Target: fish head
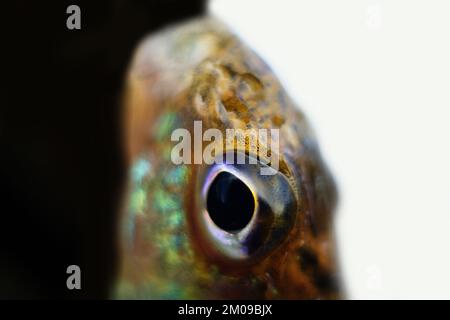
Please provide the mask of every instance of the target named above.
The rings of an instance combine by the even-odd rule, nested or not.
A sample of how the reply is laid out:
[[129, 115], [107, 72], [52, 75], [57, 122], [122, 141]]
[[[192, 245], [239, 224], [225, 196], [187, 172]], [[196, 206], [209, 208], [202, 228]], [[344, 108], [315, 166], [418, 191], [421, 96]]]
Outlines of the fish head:
[[143, 40], [136, 52], [127, 77], [124, 99], [127, 155], [130, 167], [129, 193], [126, 198], [126, 213], [123, 218], [122, 267], [117, 292], [117, 297], [138, 298], [237, 298], [339, 298], [340, 293], [333, 226], [333, 213], [337, 197], [335, 184], [323, 161], [313, 132], [305, 116], [294, 103], [268, 65], [225, 26], [214, 18], [206, 17], [168, 28]]

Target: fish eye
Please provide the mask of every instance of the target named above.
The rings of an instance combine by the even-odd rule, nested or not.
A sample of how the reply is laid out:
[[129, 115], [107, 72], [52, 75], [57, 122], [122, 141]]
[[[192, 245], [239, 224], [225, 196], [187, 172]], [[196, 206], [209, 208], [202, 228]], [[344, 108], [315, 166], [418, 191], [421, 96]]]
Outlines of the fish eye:
[[[283, 242], [296, 221], [297, 209], [298, 204], [291, 183], [283, 173], [274, 171], [272, 175], [261, 175], [261, 168], [267, 165], [257, 161], [256, 157], [244, 154], [245, 160], [243, 164], [237, 164], [232, 161], [215, 161], [214, 164], [202, 167], [197, 182], [197, 195], [193, 213], [193, 219], [201, 246], [205, 251], [207, 255], [220, 260], [233, 261], [252, 261], [267, 255]], [[237, 152], [232, 152], [235, 156], [227, 157], [223, 155], [217, 159], [236, 159]]]
[[244, 182], [230, 172], [224, 171], [219, 173], [209, 187], [206, 198], [207, 206], [207, 211], [212, 221], [221, 229], [228, 232], [237, 232], [245, 228], [251, 220], [255, 212], [255, 199], [251, 190]]

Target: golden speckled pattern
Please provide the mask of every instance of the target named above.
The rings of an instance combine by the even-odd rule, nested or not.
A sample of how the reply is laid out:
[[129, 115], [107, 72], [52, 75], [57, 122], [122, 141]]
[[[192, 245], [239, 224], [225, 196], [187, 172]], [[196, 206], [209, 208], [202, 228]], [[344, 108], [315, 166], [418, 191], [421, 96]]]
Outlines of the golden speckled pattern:
[[[181, 24], [162, 31], [144, 40], [138, 48], [130, 68], [124, 102], [126, 113], [127, 145], [130, 167], [130, 193], [127, 198], [126, 213], [123, 218], [122, 269], [115, 295], [120, 298], [160, 298], [177, 299], [250, 298], [325, 299], [341, 297], [335, 255], [332, 215], [336, 200], [335, 184], [322, 161], [313, 133], [304, 116], [290, 99], [269, 67], [222, 24], [214, 18], [206, 17]], [[174, 165], [169, 157], [173, 144], [169, 138], [175, 128], [185, 128], [192, 131], [194, 120], [202, 120], [203, 129], [216, 128], [225, 133], [225, 129], [280, 129], [280, 171], [288, 180], [295, 194], [297, 209], [294, 226], [275, 249], [263, 257], [248, 263], [230, 265], [209, 259], [191, 218], [198, 213], [195, 185], [203, 165]], [[246, 142], [244, 153], [259, 154], [259, 150], [275, 151], [262, 141], [255, 145]], [[237, 143], [223, 140], [224, 151], [235, 150]]]

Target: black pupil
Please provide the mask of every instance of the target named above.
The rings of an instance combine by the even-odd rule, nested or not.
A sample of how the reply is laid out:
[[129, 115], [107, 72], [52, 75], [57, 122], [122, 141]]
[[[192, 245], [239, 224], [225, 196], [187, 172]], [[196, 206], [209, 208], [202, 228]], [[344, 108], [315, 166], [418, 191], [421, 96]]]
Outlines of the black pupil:
[[211, 219], [220, 229], [230, 232], [235, 232], [244, 228], [250, 221], [253, 215], [255, 206], [254, 198], [250, 190], [247, 185], [234, 175], [227, 172], [220, 172], [212, 183], [207, 194], [207, 209]]

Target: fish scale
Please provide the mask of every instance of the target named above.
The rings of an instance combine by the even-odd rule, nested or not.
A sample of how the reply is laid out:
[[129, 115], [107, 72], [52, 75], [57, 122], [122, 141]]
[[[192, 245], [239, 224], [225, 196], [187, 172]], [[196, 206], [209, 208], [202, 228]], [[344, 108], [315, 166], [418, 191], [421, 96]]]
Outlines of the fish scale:
[[[333, 299], [342, 297], [335, 247], [333, 224], [333, 212], [337, 197], [335, 184], [321, 157], [314, 135], [304, 115], [290, 98], [268, 65], [221, 22], [214, 17], [203, 17], [172, 26], [144, 39], [138, 47], [129, 70], [124, 98], [126, 137], [130, 177], [129, 211], [123, 214], [123, 232], [121, 248], [121, 270], [115, 293], [116, 298], [183, 299], [257, 299], [261, 298], [314, 299]], [[280, 129], [280, 150], [272, 150], [267, 141], [258, 140], [256, 146], [246, 142], [241, 150], [235, 141], [220, 141], [224, 152], [241, 152], [248, 156], [278, 152], [280, 166], [275, 176], [262, 178], [253, 173], [255, 168], [232, 166], [226, 163], [221, 167], [202, 164], [174, 164], [170, 157], [174, 144], [171, 140], [171, 133], [178, 128], [185, 128], [193, 135], [193, 121], [202, 121], [204, 129], [215, 128], [225, 135], [226, 129]], [[219, 230], [210, 218], [203, 202], [208, 193], [201, 192], [208, 187], [208, 173], [214, 178], [215, 169], [232, 171], [249, 189], [255, 198], [256, 218], [239, 231]], [[269, 160], [259, 156], [257, 166], [268, 166]], [[240, 198], [231, 193], [229, 202]]]

